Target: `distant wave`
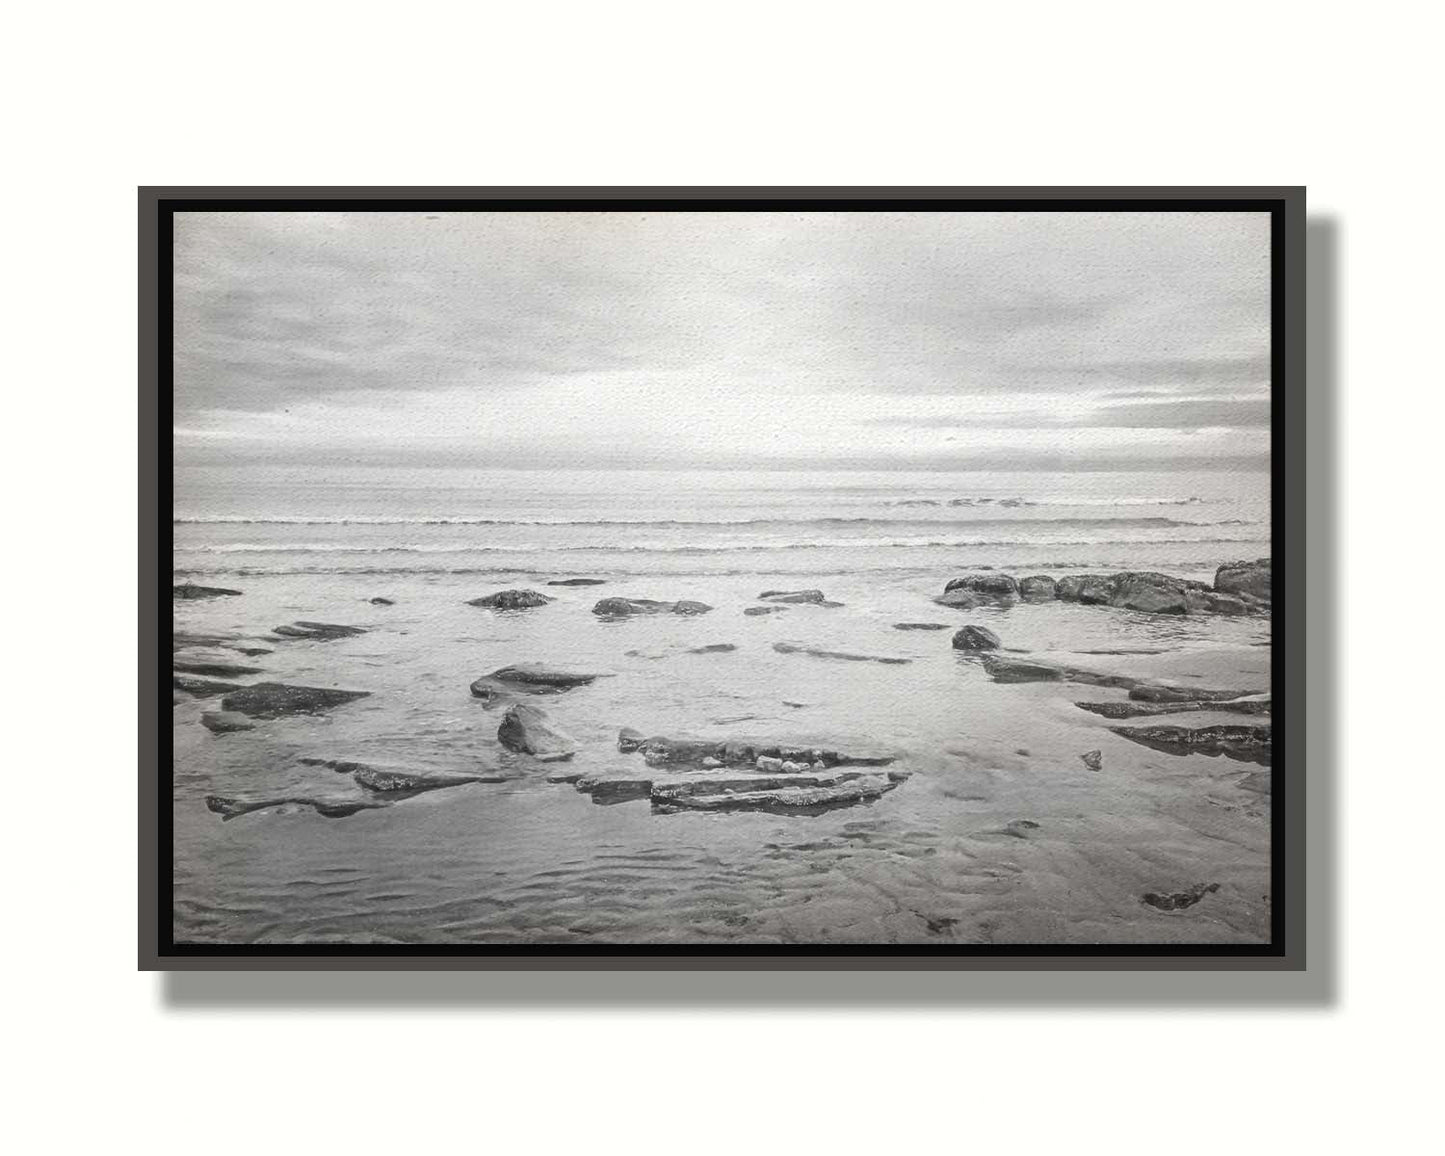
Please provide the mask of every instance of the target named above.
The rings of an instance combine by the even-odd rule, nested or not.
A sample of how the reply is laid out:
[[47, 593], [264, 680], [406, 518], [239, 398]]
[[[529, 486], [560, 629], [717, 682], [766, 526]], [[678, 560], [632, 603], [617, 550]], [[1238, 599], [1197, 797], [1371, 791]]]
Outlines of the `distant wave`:
[[1066, 506], [1185, 506], [1215, 504], [1225, 499], [1207, 499], [1196, 496], [1182, 497], [1087, 497], [1069, 496], [1034, 499], [981, 497], [917, 498], [890, 500], [884, 504], [892, 506], [970, 507], [995, 506], [1000, 508]]
[[565, 520], [525, 519], [366, 517], [252, 517], [223, 515], [172, 518], [175, 525], [357, 525], [368, 526], [417, 525], [579, 527], [592, 526], [701, 528], [719, 526], [793, 526], [848, 525], [956, 527], [999, 526], [1066, 526], [1080, 528], [1107, 526], [1185, 527], [1258, 524], [1240, 519], [1213, 521], [1193, 521], [1156, 517], [1130, 518], [990, 518], [949, 520], [937, 519], [899, 519], [863, 517], [767, 518], [693, 520], [657, 519], [646, 520], [602, 519]]

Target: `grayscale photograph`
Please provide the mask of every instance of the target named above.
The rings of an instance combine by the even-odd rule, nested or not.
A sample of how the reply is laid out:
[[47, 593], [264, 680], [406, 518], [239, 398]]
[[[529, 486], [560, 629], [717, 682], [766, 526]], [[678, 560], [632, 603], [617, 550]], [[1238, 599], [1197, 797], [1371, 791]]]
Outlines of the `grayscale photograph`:
[[194, 208], [170, 216], [161, 356], [169, 377], [172, 722], [161, 921], [176, 945], [732, 950], [1268, 947], [1274, 938], [1272, 774], [1273, 214], [1222, 208], [504, 208], [347, 208]]

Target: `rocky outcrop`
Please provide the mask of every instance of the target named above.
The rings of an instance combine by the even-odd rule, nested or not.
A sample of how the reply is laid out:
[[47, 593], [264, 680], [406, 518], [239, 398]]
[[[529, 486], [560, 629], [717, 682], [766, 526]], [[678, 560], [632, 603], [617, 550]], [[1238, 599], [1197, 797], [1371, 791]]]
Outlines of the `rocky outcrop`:
[[200, 721], [207, 729], [216, 734], [223, 734], [251, 730], [256, 726], [247, 716], [238, 712], [222, 711], [207, 711], [202, 713]]
[[560, 694], [578, 687], [590, 684], [600, 676], [594, 673], [568, 672], [536, 664], [519, 664], [503, 667], [470, 683], [470, 691], [473, 696], [489, 701], [515, 693], [546, 695]]
[[1108, 603], [1115, 607], [1157, 614], [1187, 614], [1191, 608], [1184, 583], [1180, 580], [1163, 574], [1148, 572], [1127, 572], [1113, 576], [1113, 593]]
[[822, 590], [810, 589], [795, 591], [764, 591], [757, 596], [760, 601], [768, 601], [780, 603], [793, 604], [807, 603], [820, 604], [826, 601]]
[[987, 573], [962, 576], [951, 580], [945, 586], [945, 595], [957, 591], [962, 591], [982, 600], [997, 601], [1009, 601], [1017, 599], [1020, 591], [1018, 581], [1008, 574]]
[[995, 682], [1006, 683], [1041, 682], [1067, 682], [1127, 689], [1140, 685], [1140, 680], [1128, 676], [1105, 674], [1041, 660], [1012, 658], [985, 651], [978, 656], [985, 670]]
[[1193, 906], [1202, 900], [1206, 895], [1218, 892], [1221, 888], [1219, 883], [1211, 883], [1196, 886], [1185, 891], [1170, 893], [1147, 893], [1142, 896], [1142, 902], [1161, 911], [1183, 910]]
[[503, 591], [468, 601], [468, 605], [483, 608], [508, 611], [532, 608], [546, 605], [555, 599], [535, 591], [520, 589]]
[[1018, 584], [1020, 597], [1025, 601], [1036, 602], [1054, 600], [1057, 596], [1057, 584], [1053, 578], [1045, 575], [1035, 575], [1021, 579]]
[[1271, 697], [1264, 695], [1217, 702], [1199, 701], [1167, 702], [1075, 702], [1077, 707], [1106, 718], [1118, 720], [1140, 717], [1203, 711], [1218, 711], [1249, 715], [1265, 715], [1271, 713]]
[[173, 670], [191, 674], [203, 675], [218, 678], [233, 678], [263, 673], [263, 668], [216, 661], [196, 661], [177, 659], [173, 661]]
[[803, 654], [821, 658], [858, 662], [871, 662], [894, 665], [911, 663], [912, 659], [900, 657], [875, 656], [806, 647], [786, 642], [773, 643], [773, 648], [776, 652], [784, 654]]
[[985, 627], [971, 624], [963, 627], [954, 634], [952, 641], [952, 648], [960, 650], [975, 651], [998, 650], [1002, 644], [997, 635]]
[[800, 776], [794, 781], [780, 783], [776, 780], [746, 781], [731, 780], [727, 785], [714, 785], [695, 778], [676, 784], [654, 783], [650, 792], [654, 807], [659, 810], [760, 811], [775, 813], [818, 814], [837, 808], [874, 800], [896, 787], [900, 780], [884, 775], [849, 775], [841, 781], [801, 781], [808, 777]]
[[366, 629], [352, 626], [299, 620], [291, 624], [274, 627], [273, 633], [284, 637], [320, 641], [330, 641], [364, 634]]
[[657, 735], [634, 742], [631, 737], [639, 733], [625, 727], [619, 738], [619, 749], [640, 751], [649, 765], [703, 768], [712, 759], [720, 766], [757, 768], [762, 759], [762, 769], [781, 769], [783, 764], [791, 763], [800, 767], [829, 768], [840, 766], [884, 766], [894, 761], [895, 754], [871, 744], [856, 742], [845, 743], [743, 738], [703, 739], [684, 736], [673, 737]]
[[241, 596], [243, 592], [235, 589], [203, 586], [187, 582], [173, 586], [173, 600], [194, 600], [207, 599], [224, 596]]
[[1069, 575], [1056, 582], [1056, 596], [1059, 600], [1079, 602], [1084, 604], [1095, 605], [1108, 604], [1113, 596], [1113, 578], [1109, 576], [1095, 575]]
[[1270, 760], [1272, 727], [1268, 726], [1209, 726], [1197, 728], [1163, 725], [1108, 728], [1115, 734], [1159, 751], [1175, 755], [1201, 754], [1212, 757], [1221, 755], [1237, 760], [1268, 764]]
[[760, 616], [783, 612], [788, 608], [786, 606], [778, 605], [770, 605], [766, 606], [755, 606], [746, 608], [742, 611], [745, 616]]
[[549, 580], [546, 584], [550, 586], [567, 587], [593, 586], [598, 585], [605, 584], [605, 580], [592, 578], [568, 578], [570, 579]]
[[1232, 595], [1246, 595], [1266, 602], [1272, 599], [1272, 562], [1268, 557], [1251, 562], [1239, 561], [1220, 566], [1216, 572], [1213, 589], [1218, 593]]
[[253, 718], [272, 718], [288, 716], [321, 714], [331, 709], [369, 696], [370, 692], [290, 685], [278, 683], [260, 683], [234, 689], [222, 699], [221, 705], [224, 711], [237, 712]]
[[1264, 692], [1249, 690], [1210, 689], [1158, 683], [1142, 683], [1130, 690], [1129, 698], [1137, 702], [1156, 703], [1218, 703], [1258, 695]]
[[698, 615], [711, 611], [714, 607], [695, 601], [679, 601], [671, 602], [643, 599], [614, 597], [600, 600], [593, 606], [593, 613], [599, 617], [620, 618], [648, 614]]
[[309, 807], [325, 818], [345, 818], [364, 810], [379, 809], [390, 804], [345, 798], [332, 799], [304, 796], [287, 796], [256, 800], [244, 800], [228, 796], [208, 795], [205, 800], [208, 809], [221, 815], [224, 821], [249, 813], [286, 806]]
[[921, 623], [909, 622], [892, 624], [894, 629], [904, 631], [933, 631], [950, 629], [950, 624], [925, 622]]
[[961, 589], [947, 592], [933, 599], [935, 604], [955, 609], [974, 609], [987, 600], [982, 598], [970, 591]]
[[529, 704], [517, 703], [508, 708], [498, 729], [498, 740], [508, 749], [533, 756], [542, 761], [558, 761], [571, 758], [578, 747], [572, 738], [551, 725], [548, 714], [540, 708]]
[[353, 773], [353, 778], [362, 787], [382, 795], [408, 797], [424, 792], [473, 783], [498, 783], [507, 781], [506, 776], [451, 773], [385, 768], [361, 765]]

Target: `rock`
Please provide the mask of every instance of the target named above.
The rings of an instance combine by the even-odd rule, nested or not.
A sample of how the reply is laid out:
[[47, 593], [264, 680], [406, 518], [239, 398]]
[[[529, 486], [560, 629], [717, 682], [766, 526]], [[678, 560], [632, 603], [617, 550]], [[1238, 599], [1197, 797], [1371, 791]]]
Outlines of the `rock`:
[[798, 591], [764, 591], [757, 596], [760, 601], [770, 601], [779, 603], [794, 604], [808, 603], [821, 604], [826, 601], [822, 590], [811, 589]]
[[472, 783], [498, 783], [507, 781], [506, 776], [496, 775], [487, 776], [452, 773], [415, 771], [400, 769], [389, 769], [362, 765], [353, 772], [353, 777], [358, 784], [367, 789], [382, 794], [401, 794], [410, 795]]
[[962, 590], [985, 600], [1008, 599], [1016, 599], [1020, 593], [1018, 582], [1010, 575], [996, 574], [972, 574], [953, 579], [946, 584], [944, 594]]
[[982, 600], [972, 592], [965, 590], [956, 590], [948, 592], [933, 599], [935, 604], [957, 609], [975, 609]]
[[568, 587], [591, 586], [605, 584], [605, 580], [592, 578], [568, 578], [570, 579], [552, 580], [545, 583], [550, 586]]
[[309, 715], [320, 714], [332, 708], [369, 696], [370, 692], [288, 685], [277, 683], [259, 683], [234, 689], [223, 698], [221, 704], [223, 710], [239, 712], [254, 718], [270, 718], [304, 714]]
[[983, 656], [985, 670], [995, 682], [1008, 683], [1051, 681], [1064, 681], [1064, 668], [1056, 664], [1042, 662], [1000, 657], [989, 654]]
[[378, 596], [369, 599], [370, 604], [381, 606], [389, 606], [394, 605], [394, 601], [388, 598]]
[[1253, 562], [1245, 561], [1234, 562], [1220, 566], [1215, 574], [1214, 589], [1217, 593], [1233, 595], [1248, 595], [1266, 602], [1272, 599], [1272, 562], [1268, 557]]
[[997, 650], [1002, 644], [996, 634], [985, 627], [970, 624], [963, 627], [954, 634], [952, 641], [952, 648], [961, 650], [972, 651]]
[[521, 589], [503, 591], [468, 601], [468, 605], [488, 609], [510, 611], [537, 607], [545, 605], [555, 600], [536, 591]]
[[745, 608], [742, 613], [747, 616], [759, 616], [782, 612], [786, 610], [787, 606], [777, 605], [771, 605], [767, 606], [757, 606]]
[[[777, 762], [771, 769], [780, 770], [785, 761], [810, 766], [820, 763], [827, 768], [841, 766], [884, 766], [895, 760], [892, 753], [866, 744], [849, 742], [842, 746], [827, 742], [741, 738], [725, 739], [701, 739], [690, 737], [652, 736], [627, 749], [640, 749], [649, 765], [678, 765], [701, 766], [705, 759], [714, 759], [729, 767], [756, 767], [760, 758]], [[619, 749], [623, 748], [623, 734], [629, 738], [639, 733], [627, 727], [619, 738]]]
[[321, 641], [328, 641], [360, 635], [366, 632], [363, 628], [350, 626], [298, 620], [294, 624], [273, 627], [273, 633], [290, 638], [297, 638]]
[[912, 659], [899, 657], [873, 656], [804, 647], [791, 643], [779, 642], [772, 645], [776, 652], [784, 654], [806, 654], [815, 657], [858, 662], [872, 662], [895, 665], [912, 663]]
[[1246, 615], [1252, 613], [1252, 608], [1242, 597], [1226, 594], [1207, 592], [1200, 595], [1206, 610], [1215, 613], [1234, 616]]
[[629, 727], [623, 727], [619, 732], [617, 743], [618, 750], [625, 753], [629, 753], [638, 750], [645, 740], [645, 736], [641, 732]]
[[622, 774], [594, 773], [577, 777], [575, 781], [576, 789], [591, 796], [593, 802], [604, 805], [648, 798], [653, 788], [653, 779]]
[[1055, 580], [1051, 577], [1043, 575], [1036, 575], [1021, 579], [1018, 584], [1020, 597], [1025, 601], [1034, 602], [1053, 600], [1057, 597]]
[[1059, 600], [1074, 601], [1086, 604], [1107, 604], [1112, 600], [1114, 587], [1112, 577], [1097, 575], [1071, 575], [1059, 580], [1056, 585], [1056, 595]]
[[240, 596], [244, 592], [234, 589], [202, 586], [188, 582], [173, 586], [173, 600], [191, 600], [206, 599], [223, 596]]
[[1040, 824], [1034, 821], [1025, 819], [1010, 821], [1003, 829], [1001, 833], [1017, 838], [1028, 838], [1028, 831], [1040, 829]]
[[498, 739], [507, 749], [535, 756], [545, 761], [569, 759], [576, 753], [576, 743], [572, 738], [550, 726], [548, 714], [540, 708], [529, 704], [518, 703], [508, 707], [498, 730]]
[[896, 781], [882, 775], [865, 775], [828, 785], [812, 785], [791, 778], [778, 785], [747, 783], [706, 793], [706, 785], [693, 781], [683, 785], [683, 790], [668, 793], [665, 785], [653, 784], [652, 797], [654, 807], [717, 811], [750, 810], [789, 813], [816, 814], [840, 806], [873, 800], [898, 786]]
[[1221, 702], [1260, 695], [1263, 691], [1212, 689], [1154, 683], [1143, 683], [1130, 690], [1128, 697], [1133, 701], [1155, 703]]
[[916, 631], [921, 630], [925, 631], [946, 630], [950, 628], [948, 624], [927, 622], [921, 623], [906, 622], [893, 624], [893, 628], [897, 630], [908, 631]]
[[1218, 882], [1196, 886], [1186, 891], [1165, 894], [1155, 893], [1146, 893], [1142, 898], [1142, 902], [1162, 911], [1170, 911], [1186, 909], [1198, 903], [1205, 895], [1218, 892], [1220, 888]]
[[271, 649], [254, 645], [255, 640], [246, 638], [238, 634], [200, 634], [192, 632], [173, 630], [173, 652], [195, 648], [213, 648], [238, 652], [251, 657], [273, 653]]
[[689, 649], [685, 653], [697, 655], [720, 653], [731, 653], [738, 649], [737, 644], [723, 643], [716, 643]]
[[1097, 772], [1102, 770], [1102, 762], [1103, 758], [1102, 751], [1097, 749], [1082, 754], [1080, 757], [1087, 769], [1091, 771]]
[[1170, 614], [1185, 614], [1189, 612], [1189, 605], [1184, 584], [1181, 580], [1154, 572], [1125, 572], [1113, 576], [1113, 592], [1108, 604], [1116, 607], [1149, 613]]
[[310, 807], [323, 817], [332, 818], [348, 817], [360, 811], [385, 807], [387, 803], [350, 799], [330, 799], [290, 796], [250, 801], [225, 796], [207, 795], [205, 801], [208, 809], [222, 815], [224, 821], [252, 812], [287, 805]]
[[243, 689], [243, 684], [215, 681], [176, 673], [173, 677], [173, 688], [182, 691], [194, 698], [206, 698]]
[[617, 618], [643, 614], [662, 614], [695, 615], [708, 612], [714, 608], [701, 602], [687, 601], [666, 602], [654, 600], [614, 597], [601, 600], [593, 607], [593, 614], [603, 617]]
[[1270, 761], [1272, 728], [1268, 725], [1245, 726], [1222, 725], [1197, 728], [1163, 725], [1108, 728], [1114, 733], [1158, 751], [1175, 755], [1201, 754], [1212, 757], [1222, 755], [1234, 759], [1268, 765]]
[[1184, 702], [1075, 702], [1077, 707], [1110, 719], [1125, 719], [1137, 717], [1204, 711], [1219, 711], [1251, 715], [1271, 714], [1271, 697], [1266, 695], [1219, 702], [1188, 701]]
[[588, 685], [601, 675], [596, 674], [562, 671], [536, 664], [519, 664], [503, 667], [470, 683], [470, 691], [473, 696], [489, 701], [507, 694], [517, 692], [539, 695], [561, 694], [580, 686]]
[[255, 724], [244, 715], [238, 712], [220, 711], [207, 711], [202, 713], [200, 721], [207, 729], [216, 734], [223, 734], [254, 729]]
[[252, 675], [263, 673], [262, 668], [229, 663], [181, 660], [173, 660], [173, 669], [176, 671], [222, 678]]

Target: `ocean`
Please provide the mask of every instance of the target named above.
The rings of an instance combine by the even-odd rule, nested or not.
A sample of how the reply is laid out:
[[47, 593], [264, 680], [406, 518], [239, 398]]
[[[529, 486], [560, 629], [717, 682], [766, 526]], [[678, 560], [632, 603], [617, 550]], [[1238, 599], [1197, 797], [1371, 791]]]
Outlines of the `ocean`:
[[[983, 569], [1025, 576], [1149, 569], [1207, 582], [1221, 563], [1270, 554], [1269, 476], [1265, 473], [957, 473], [777, 471], [507, 471], [362, 467], [177, 466], [174, 476], [174, 580], [240, 589], [242, 596], [175, 602], [176, 630], [253, 639], [258, 680], [366, 690], [371, 696], [322, 716], [271, 720], [248, 732], [214, 735], [198, 721], [217, 701], [177, 695], [174, 715], [174, 929], [178, 941], [540, 944], [1260, 942], [1269, 935], [1269, 798], [1255, 765], [1202, 754], [1174, 755], [1129, 742], [1073, 702], [1122, 700], [1122, 691], [1058, 683], [999, 684], [949, 643], [953, 628], [986, 624], [1008, 650], [1127, 676], [1257, 691], [1270, 689], [1270, 617], [1168, 616], [1058, 602], [955, 610], [932, 603], [950, 578]], [[891, 748], [908, 780], [873, 802], [812, 814], [659, 812], [644, 799], [602, 805], [496, 741], [501, 710], [470, 696], [468, 683], [498, 667], [526, 661], [611, 675], [541, 704], [579, 742], [578, 768], [637, 767], [614, 741], [623, 725], [651, 734], [852, 737]], [[286, 805], [225, 820], [206, 808], [207, 795], [265, 798], [357, 789], [317, 758], [475, 773], [483, 767], [507, 781], [449, 788], [339, 819]], [[715, 608], [705, 615], [600, 620], [590, 608], [610, 596], [698, 600]], [[841, 606], [799, 605], [769, 616], [744, 616], [762, 590], [816, 588]], [[352, 625], [366, 633], [328, 643], [274, 636], [273, 628], [299, 619]], [[466, 602], [508, 588], [538, 589], [556, 601], [530, 610], [494, 613]], [[1186, 911], [1158, 911], [1140, 896], [1220, 884]], [[908, 661], [885, 664], [780, 652], [774, 644]], [[1208, 711], [1186, 716], [1189, 726], [1243, 721]], [[897, 631], [900, 622], [945, 623], [951, 630]], [[603, 581], [596, 587], [545, 586], [579, 576]], [[1100, 772], [1080, 757], [1101, 750]]]

